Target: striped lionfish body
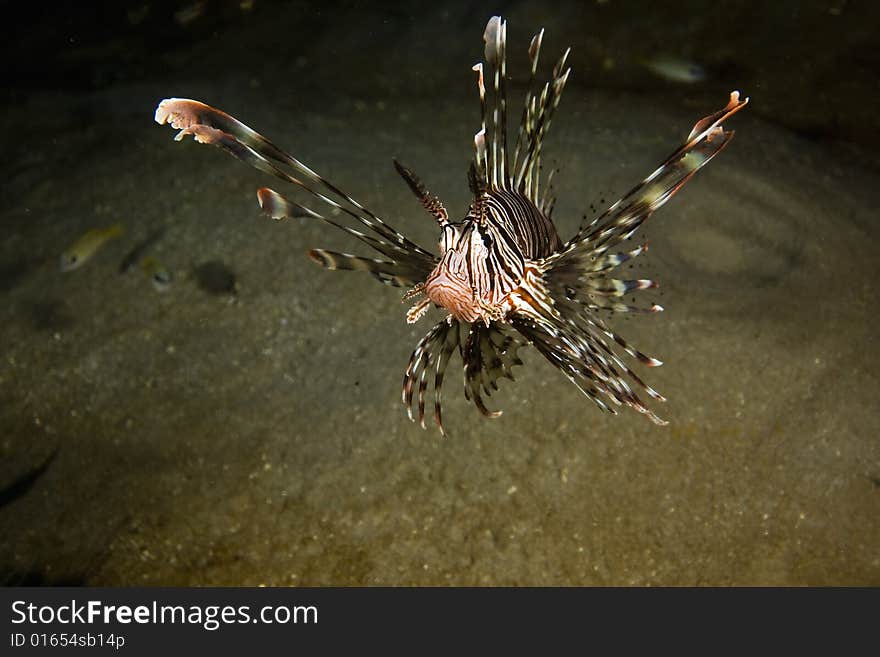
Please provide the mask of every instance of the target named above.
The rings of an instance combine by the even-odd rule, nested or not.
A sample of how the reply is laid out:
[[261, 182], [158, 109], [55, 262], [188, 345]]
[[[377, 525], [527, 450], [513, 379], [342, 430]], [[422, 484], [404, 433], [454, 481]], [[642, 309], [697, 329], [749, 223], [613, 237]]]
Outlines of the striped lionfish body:
[[[433, 384], [435, 421], [442, 433], [441, 390], [447, 366], [456, 351], [463, 361], [465, 394], [486, 417], [500, 415], [487, 408], [482, 397], [497, 389], [500, 378], [513, 378], [512, 368], [521, 363], [518, 350], [531, 345], [602, 409], [614, 413], [619, 406], [632, 407], [658, 424], [666, 424], [639, 398], [638, 389], [659, 402], [665, 399], [642, 381], [626, 361], [635, 360], [649, 367], [662, 364], [632, 347], [599, 317], [599, 312], [661, 312], [660, 305], [626, 305], [621, 298], [629, 292], [657, 286], [653, 281], [616, 279], [613, 270], [647, 250], [647, 243], [628, 250], [618, 250], [650, 216], [727, 144], [734, 132], [723, 130], [721, 123], [748, 103], [733, 91], [725, 108], [698, 121], [685, 141], [650, 175], [595, 219], [583, 222], [574, 236], [563, 244], [553, 222], [552, 172], [544, 182], [540, 175], [542, 147], [570, 71], [566, 66], [568, 51], [557, 62], [548, 83], [534, 89], [543, 30], [532, 39], [528, 52], [531, 65], [530, 82], [513, 151], [508, 148], [506, 81], [506, 22], [494, 16], [485, 28], [485, 63], [474, 65], [482, 112], [481, 128], [474, 137], [474, 157], [468, 176], [474, 199], [462, 221], [452, 221], [440, 200], [432, 195], [412, 171], [395, 161], [395, 168], [440, 227], [439, 256], [421, 248], [313, 170], [228, 114], [193, 100], [166, 99], [156, 108], [156, 121], [179, 129], [177, 140], [191, 134], [198, 142], [217, 145], [246, 163], [294, 185], [334, 211], [335, 219], [264, 187], [257, 192], [260, 205], [274, 219], [306, 215], [333, 225], [377, 251], [382, 258], [369, 258], [317, 249], [308, 252], [311, 258], [328, 269], [366, 271], [387, 285], [409, 288], [403, 301], [418, 299], [406, 315], [412, 324], [433, 305], [446, 311], [446, 317], [434, 325], [413, 351], [404, 375], [402, 399], [412, 420], [414, 406], [424, 428], [426, 390]], [[487, 93], [483, 66], [491, 71], [491, 93]], [[347, 216], [357, 227], [342, 222]]]

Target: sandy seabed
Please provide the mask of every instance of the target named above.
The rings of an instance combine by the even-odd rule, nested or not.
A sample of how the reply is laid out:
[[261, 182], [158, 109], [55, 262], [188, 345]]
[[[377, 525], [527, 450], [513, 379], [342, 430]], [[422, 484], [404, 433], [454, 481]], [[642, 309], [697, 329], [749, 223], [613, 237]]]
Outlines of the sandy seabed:
[[[441, 313], [408, 327], [399, 292], [356, 273], [324, 272], [304, 256], [311, 246], [358, 250], [346, 237], [312, 220], [275, 222], [259, 215], [254, 190], [272, 181], [206, 147], [173, 143], [171, 132], [152, 123], [152, 110], [161, 97], [190, 95], [223, 107], [290, 150], [415, 240], [433, 247], [437, 229], [390, 167], [394, 155], [418, 172], [457, 217], [469, 204], [465, 173], [478, 115], [466, 67], [457, 94], [362, 96], [340, 85], [332, 99], [300, 102], [295, 76], [281, 85], [256, 73], [123, 85], [84, 94], [36, 92], [5, 120], [4, 131], [31, 145], [5, 186], [0, 253], [0, 429], [0, 487], [57, 454], [31, 488], [0, 507], [0, 574], [8, 583], [358, 585], [880, 584], [880, 422], [878, 418], [878, 175], [860, 165], [858, 150], [815, 143], [756, 117], [749, 107], [730, 121], [738, 134], [729, 147], [644, 226], [652, 248], [637, 273], [660, 281], [664, 314], [614, 321], [619, 332], [666, 365], [644, 374], [670, 400], [659, 410], [671, 425], [658, 428], [634, 412], [605, 416], [535, 352], [490, 401], [504, 416], [486, 421], [464, 399], [453, 367], [444, 388], [446, 437], [409, 423], [398, 397], [403, 370], [415, 344]], [[699, 118], [725, 104], [667, 107], [642, 96], [570, 85], [554, 122], [548, 155], [560, 165], [556, 218], [565, 239], [594, 201], [612, 201], [657, 166]], [[127, 231], [79, 270], [61, 275], [57, 255], [86, 229], [122, 221]], [[140, 271], [118, 272], [124, 254], [157, 229], [164, 231], [150, 252], [176, 274], [172, 289], [158, 294]], [[235, 279], [234, 290], [205, 278], [205, 264]]]

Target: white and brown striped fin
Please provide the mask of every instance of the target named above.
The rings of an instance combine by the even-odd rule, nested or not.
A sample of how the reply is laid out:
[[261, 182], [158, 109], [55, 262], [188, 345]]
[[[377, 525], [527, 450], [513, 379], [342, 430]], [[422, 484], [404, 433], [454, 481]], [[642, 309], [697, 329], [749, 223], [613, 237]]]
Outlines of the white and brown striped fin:
[[322, 215], [307, 207], [288, 199], [274, 190], [264, 187], [257, 190], [258, 201], [264, 213], [277, 221], [292, 218], [311, 217], [321, 219], [325, 219]]
[[571, 251], [565, 258], [549, 257], [542, 266], [545, 271], [544, 282], [554, 299], [566, 299], [577, 303], [586, 310], [603, 310], [622, 313], [661, 312], [663, 307], [655, 303], [651, 303], [647, 306], [629, 305], [615, 300], [630, 292], [658, 287], [657, 283], [648, 279], [620, 280], [608, 276], [614, 269], [646, 252], [648, 247], [647, 242], [636, 248], [626, 252], [606, 253], [596, 256], [587, 250]]
[[494, 391], [498, 389], [498, 381], [502, 378], [514, 379], [511, 368], [522, 363], [518, 355], [518, 350], [527, 344], [522, 337], [503, 324], [492, 323], [488, 326], [478, 321], [468, 327], [467, 336], [463, 335], [460, 350], [464, 367], [465, 397], [473, 402], [485, 417], [499, 417], [502, 411], [489, 411], [482, 398], [483, 393], [488, 396]]
[[643, 353], [606, 325], [596, 313], [597, 309], [615, 312], [661, 312], [663, 307], [653, 302], [646, 306], [629, 305], [618, 301], [626, 294], [657, 287], [650, 279], [616, 279], [609, 274], [617, 267], [645, 252], [647, 243], [628, 252], [611, 252], [612, 248], [632, 236], [642, 223], [672, 196], [703, 166], [729, 142], [734, 132], [722, 130], [721, 123], [745, 105], [736, 91], [725, 108], [697, 122], [687, 139], [660, 167], [594, 221], [585, 224], [560, 252], [550, 255], [539, 264], [543, 273], [541, 284], [553, 300], [552, 308], [537, 306], [519, 314], [513, 324], [551, 362], [602, 408], [614, 412], [613, 406], [621, 404], [634, 408], [659, 424], [666, 424], [642, 402], [631, 383], [658, 401], [664, 401], [663, 396], [647, 385], [624, 361], [624, 354], [650, 368], [662, 365], [659, 360]]
[[[400, 281], [403, 286], [413, 285], [424, 280], [433, 266], [433, 262], [427, 262], [417, 254], [413, 254], [396, 245], [374, 236], [369, 235], [324, 216], [305, 206], [291, 201], [276, 191], [268, 188], [260, 188], [257, 193], [259, 203], [263, 212], [274, 219], [279, 220], [296, 216], [311, 217], [316, 218], [354, 237], [384, 255], [394, 267], [393, 278]], [[372, 271], [363, 267], [326, 267], [330, 269]], [[312, 256], [312, 260], [326, 266], [324, 262]], [[363, 258], [368, 262], [385, 262]], [[380, 278], [384, 283], [393, 284], [385, 280]]]
[[[539, 197], [539, 175], [541, 148], [570, 71], [566, 66], [569, 49], [565, 52], [554, 68], [551, 79], [537, 97], [533, 90], [544, 30], [534, 36], [529, 47], [529, 57], [531, 65], [530, 80], [512, 158], [508, 146], [506, 51], [507, 47], [507, 22], [495, 15], [488, 22], [483, 35], [485, 60], [472, 67], [478, 74], [477, 81], [481, 107], [481, 128], [475, 137], [475, 158], [476, 170], [483, 178], [487, 189], [519, 190], [537, 205], [542, 203]], [[487, 65], [492, 72], [491, 104], [487, 102], [484, 72]], [[492, 110], [487, 115], [487, 104]]]
[[517, 157], [514, 163], [514, 177], [511, 183], [511, 187], [521, 192], [537, 205], [541, 203], [540, 194], [540, 160], [544, 141], [559, 103], [571, 69], [565, 65], [571, 49], [567, 49], [563, 54], [554, 67], [550, 81], [544, 85], [539, 95], [535, 96], [531, 92], [527, 95], [522, 126], [522, 148], [516, 155], [522, 154], [522, 161]]
[[628, 304], [618, 301], [612, 301], [604, 299], [594, 299], [584, 302], [577, 300], [581, 306], [593, 312], [600, 311], [607, 311], [613, 313], [655, 313], [664, 311], [664, 307], [656, 303], [651, 303], [650, 305], [642, 306], [632, 304]]
[[300, 187], [319, 200], [356, 220], [395, 246], [429, 261], [435, 259], [432, 254], [414, 243], [333, 184], [250, 128], [224, 112], [203, 103], [188, 99], [169, 98], [160, 102], [155, 113], [155, 121], [160, 124], [169, 124], [180, 131], [175, 138], [179, 140], [190, 134], [198, 142], [217, 146], [253, 167]]
[[518, 129], [517, 139], [512, 164], [512, 171], [518, 171], [519, 158], [522, 150], [528, 147], [528, 140], [526, 127], [528, 122], [530, 109], [533, 99], [536, 74], [544, 32], [543, 27], [538, 34], [534, 35], [530, 43], [528, 52], [530, 63], [530, 77], [524, 102], [522, 115]]
[[434, 368], [434, 417], [439, 430], [444, 433], [442, 425], [442, 400], [441, 391], [445, 371], [452, 353], [458, 345], [459, 324], [456, 319], [451, 321], [443, 320], [434, 326], [418, 344], [411, 356], [404, 375], [402, 389], [402, 401], [406, 407], [409, 418], [414, 421], [412, 410], [414, 391], [418, 389], [416, 400], [419, 424], [425, 429], [425, 393], [429, 383], [429, 372]]
[[596, 320], [587, 317], [575, 302], [564, 299], [554, 304], [555, 313], [538, 312], [518, 315], [512, 319], [513, 326], [552, 364], [556, 367], [601, 409], [616, 414], [615, 406], [625, 405], [645, 415], [655, 423], [662, 425], [667, 423], [642, 401], [630, 381], [658, 402], [666, 399], [647, 385], [618, 355], [607, 338], [629, 355], [649, 366], [661, 365], [660, 361], [643, 354]]
[[555, 300], [564, 299], [577, 303], [580, 314], [585, 310], [606, 310], [614, 312], [661, 312], [663, 307], [653, 302], [645, 306], [625, 304], [615, 300], [630, 292], [656, 287], [657, 283], [645, 279], [619, 280], [609, 276], [613, 269], [643, 253], [647, 248], [647, 243], [628, 252], [611, 252], [612, 248], [631, 237], [648, 217], [668, 200], [703, 166], [728, 143], [734, 132], [722, 130], [721, 123], [744, 106], [748, 99], [740, 101], [738, 92], [733, 92], [725, 108], [697, 122], [685, 143], [648, 177], [593, 221], [583, 224], [579, 231], [560, 252], [547, 257], [542, 264], [546, 286]]
[[487, 169], [488, 180], [490, 188], [506, 188], [509, 178], [507, 170], [506, 137], [506, 63], [506, 22], [499, 16], [493, 16], [488, 22], [483, 35], [485, 45], [484, 50], [486, 63], [491, 67], [493, 83], [493, 103], [491, 129], [487, 151], [490, 160]]
[[643, 290], [658, 287], [658, 283], [652, 280], [646, 279], [636, 279], [626, 280], [610, 278], [591, 279], [584, 288], [591, 294], [599, 295], [605, 297], [621, 297], [633, 291]]
[[311, 249], [308, 253], [309, 259], [329, 270], [338, 270], [361, 271], [368, 273], [384, 284], [395, 287], [410, 287], [416, 282], [399, 263], [375, 259], [365, 258], [350, 254], [337, 252], [321, 249]]
[[425, 395], [430, 382], [430, 372], [434, 370], [434, 419], [441, 433], [445, 433], [442, 424], [442, 387], [449, 362], [456, 348], [462, 358], [466, 398], [474, 403], [483, 415], [496, 418], [502, 412], [489, 410], [483, 400], [483, 395], [489, 395], [498, 388], [498, 381], [502, 378], [514, 379], [511, 368], [522, 363], [518, 355], [518, 350], [528, 344], [520, 334], [503, 324], [492, 324], [488, 327], [481, 323], [469, 324], [453, 319], [446, 319], [436, 324], [420, 342], [411, 356], [403, 379], [402, 400], [407, 409], [410, 419], [414, 420], [413, 408], [417, 409], [417, 417], [421, 426], [425, 427]]
[[473, 174], [479, 177], [480, 181], [480, 186], [484, 189], [488, 187], [489, 175], [489, 163], [487, 155], [486, 142], [487, 123], [486, 118], [486, 94], [484, 78], [484, 67], [482, 62], [473, 66], [473, 71], [477, 73], [477, 84], [481, 113], [481, 127], [474, 137], [474, 149]]
[[667, 158], [654, 172], [631, 190], [589, 225], [581, 229], [568, 243], [558, 257], [561, 262], [579, 252], [588, 252], [593, 256], [599, 256], [620, 242], [629, 238], [650, 215], [669, 200], [695, 173], [712, 159], [733, 137], [734, 131], [724, 131], [721, 123], [746, 105], [748, 98], [740, 100], [738, 92], [733, 91], [728, 106], [698, 121], [689, 135], [687, 141]]
[[553, 210], [555, 206], [556, 200], [555, 189], [553, 185], [553, 178], [555, 174], [559, 169], [556, 167], [552, 167], [548, 174], [545, 188], [540, 202], [537, 206], [545, 216], [552, 219]]

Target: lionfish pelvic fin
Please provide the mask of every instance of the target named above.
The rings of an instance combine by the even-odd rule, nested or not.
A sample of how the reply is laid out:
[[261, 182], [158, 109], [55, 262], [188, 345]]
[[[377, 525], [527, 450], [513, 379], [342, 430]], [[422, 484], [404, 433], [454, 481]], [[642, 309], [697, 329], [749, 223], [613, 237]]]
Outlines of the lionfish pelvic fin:
[[457, 350], [463, 362], [465, 397], [474, 403], [483, 415], [491, 418], [500, 416], [502, 411], [490, 411], [482, 399], [498, 389], [498, 382], [503, 378], [514, 380], [512, 367], [523, 364], [517, 352], [529, 343], [522, 335], [505, 324], [492, 324], [488, 326], [478, 322], [473, 324], [462, 323], [450, 316], [435, 325], [419, 343], [412, 354], [404, 375], [402, 390], [402, 400], [412, 421], [416, 420], [412, 412], [415, 405], [419, 424], [425, 428], [425, 395], [430, 383], [429, 373], [433, 370], [434, 406], [434, 421], [441, 433], [445, 435], [442, 419], [442, 396], [441, 391], [447, 367], [453, 353]]

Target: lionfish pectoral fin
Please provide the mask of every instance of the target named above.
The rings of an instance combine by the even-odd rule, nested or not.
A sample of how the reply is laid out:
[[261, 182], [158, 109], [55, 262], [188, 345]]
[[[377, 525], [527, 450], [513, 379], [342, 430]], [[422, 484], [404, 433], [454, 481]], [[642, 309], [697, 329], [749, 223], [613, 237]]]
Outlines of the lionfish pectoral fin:
[[200, 143], [218, 146], [238, 159], [255, 168], [297, 186], [328, 207], [356, 221], [373, 234], [368, 234], [332, 220], [309, 208], [289, 201], [276, 192], [264, 188], [259, 194], [261, 205], [268, 214], [277, 218], [296, 215], [297, 211], [320, 219], [352, 235], [410, 271], [417, 272], [411, 280], [423, 280], [434, 267], [435, 256], [408, 239], [335, 185], [249, 127], [222, 111], [195, 100], [175, 98], [160, 101], [155, 113], [155, 121], [160, 124], [169, 124], [180, 131], [176, 140], [190, 134]]
[[639, 388], [655, 401], [664, 402], [665, 398], [641, 379], [624, 360], [628, 357], [647, 367], [661, 366], [661, 361], [638, 350], [601, 320], [594, 310], [660, 312], [663, 308], [654, 302], [644, 307], [631, 306], [615, 301], [630, 293], [654, 288], [658, 285], [650, 279], [616, 279], [609, 274], [622, 263], [643, 253], [647, 244], [627, 252], [613, 252], [612, 248], [631, 237], [651, 214], [669, 200], [690, 178], [728, 143], [734, 132], [722, 129], [721, 124], [747, 103], [735, 91], [725, 108], [697, 122], [685, 143], [675, 151], [651, 174], [591, 223], [584, 225], [562, 250], [544, 259], [540, 264], [542, 274], [539, 285], [553, 300], [553, 304], [536, 307], [514, 319], [514, 326], [531, 341], [538, 351], [602, 409], [614, 412], [613, 405], [625, 405], [643, 414], [658, 426], [668, 424], [642, 401], [635, 389]]
[[452, 355], [457, 349], [462, 358], [464, 366], [465, 395], [485, 417], [498, 417], [503, 412], [490, 410], [484, 403], [482, 395], [498, 389], [498, 380], [502, 378], [514, 379], [511, 371], [513, 367], [522, 363], [517, 352], [529, 343], [523, 336], [506, 324], [492, 324], [487, 328], [482, 323], [464, 324], [449, 316], [434, 326], [418, 344], [409, 361], [403, 380], [402, 399], [411, 420], [415, 420], [413, 408], [417, 409], [419, 423], [424, 427], [425, 393], [429, 383], [429, 372], [434, 369], [434, 419], [441, 433], [445, 433], [442, 423], [442, 406], [441, 391], [446, 370]]
[[263, 212], [277, 221], [294, 217], [314, 217], [349, 234], [378, 251], [390, 260], [380, 260], [316, 249], [309, 253], [310, 259], [330, 270], [343, 270], [364, 271], [372, 274], [383, 283], [399, 287], [414, 285], [415, 281], [423, 277], [425, 269], [420, 258], [409, 257], [387, 241], [366, 234], [328, 218], [307, 207], [288, 199], [279, 193], [269, 188], [260, 188], [257, 193], [259, 203]]
[[278, 221], [290, 218], [312, 217], [320, 219], [325, 219], [322, 215], [307, 207], [288, 199], [279, 193], [269, 188], [264, 187], [257, 190], [258, 201], [262, 210], [265, 214]]
[[472, 400], [482, 415], [490, 419], [494, 419], [499, 417], [503, 414], [503, 410], [499, 409], [494, 411], [488, 409], [485, 405], [481, 397], [477, 396]]
[[687, 139], [687, 142], [697, 141], [703, 137], [719, 130], [722, 122], [744, 107], [749, 101], [748, 96], [744, 100], [740, 100], [740, 92], [735, 90], [730, 93], [730, 99], [728, 103], [723, 109], [716, 112], [703, 118], [695, 124]]
[[552, 284], [551, 271], [540, 281], [533, 281], [530, 297], [537, 299], [551, 297], [552, 303], [531, 304], [518, 310], [511, 320], [514, 327], [553, 365], [557, 368], [603, 411], [616, 412], [609, 404], [629, 406], [659, 424], [665, 424], [639, 397], [630, 382], [641, 388], [651, 397], [659, 401], [666, 401], [661, 395], [645, 384], [642, 380], [623, 360], [615, 349], [622, 349], [625, 354], [650, 367], [659, 366], [661, 362], [638, 351], [620, 336], [609, 329], [597, 316], [585, 309], [583, 301], [564, 292], [565, 288]]
[[412, 283], [409, 273], [398, 263], [374, 259], [365, 258], [358, 256], [321, 249], [311, 249], [308, 253], [309, 259], [329, 270], [342, 270], [367, 272], [384, 284], [395, 287], [409, 287]]
[[725, 147], [735, 133], [723, 129], [721, 123], [744, 107], [749, 99], [739, 100], [739, 92], [733, 91], [727, 107], [704, 118], [696, 123], [686, 142], [672, 153], [660, 166], [592, 222], [582, 227], [557, 256], [553, 267], [563, 266], [575, 259], [583, 260], [587, 256], [594, 259], [600, 258], [611, 248], [632, 236], [646, 219], [663, 205], [689, 181], [693, 175]]
[[[738, 92], [732, 92], [727, 106], [697, 122], [685, 143], [670, 155], [655, 171], [589, 224], [584, 224], [561, 251], [548, 257], [542, 264], [545, 284], [553, 297], [570, 306], [572, 314], [598, 309], [616, 312], [661, 312], [663, 307], [651, 302], [647, 307], [624, 304], [613, 300], [631, 292], [657, 287], [657, 283], [648, 279], [620, 280], [610, 277], [610, 272], [623, 263], [644, 253], [648, 243], [630, 251], [614, 253], [611, 249], [631, 237], [651, 214], [668, 201], [690, 178], [728, 143], [734, 132], [722, 129], [722, 122], [741, 109], [749, 99], [740, 100]], [[648, 366], [655, 365], [654, 359], [643, 359], [634, 353], [627, 352]]]

